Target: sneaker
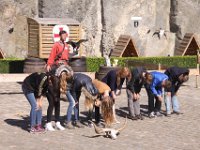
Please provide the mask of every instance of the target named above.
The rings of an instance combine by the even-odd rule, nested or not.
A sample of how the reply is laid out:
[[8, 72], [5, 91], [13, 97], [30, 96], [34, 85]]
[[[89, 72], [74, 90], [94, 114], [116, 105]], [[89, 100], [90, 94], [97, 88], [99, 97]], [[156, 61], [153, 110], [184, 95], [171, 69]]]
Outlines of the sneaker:
[[163, 113], [162, 115], [159, 111], [154, 114], [158, 117], [162, 117], [163, 115]]
[[155, 118], [154, 112], [152, 112], [149, 114], [149, 118]]
[[100, 128], [104, 128], [106, 126], [104, 125], [100, 122], [96, 122], [96, 126]]
[[136, 119], [144, 120], [144, 117], [140, 114], [136, 116], [138, 118]]
[[171, 112], [166, 112], [166, 116], [169, 117], [171, 117]]
[[89, 128], [93, 128], [94, 126], [92, 123], [88, 122], [88, 126]]
[[36, 127], [31, 127], [29, 132], [33, 134], [37, 133], [37, 131]]
[[66, 129], [59, 123], [61, 122], [56, 122], [56, 128], [62, 131]]
[[41, 126], [43, 125], [37, 125], [36, 128], [37, 132], [41, 133], [45, 132], [45, 129]]
[[136, 116], [131, 116], [131, 119], [134, 120], [138, 120], [138, 117]]
[[66, 122], [64, 123], [66, 128], [69, 129], [75, 129], [75, 128], [72, 124], [71, 122], [64, 121]]
[[55, 129], [53, 127], [51, 122], [47, 123], [46, 124], [45, 130], [46, 129], [48, 131], [55, 131]]
[[84, 128], [84, 125], [81, 124], [80, 121], [75, 121], [74, 126], [78, 128]]
[[174, 112], [172, 113], [177, 115], [184, 114], [178, 111], [173, 111]]

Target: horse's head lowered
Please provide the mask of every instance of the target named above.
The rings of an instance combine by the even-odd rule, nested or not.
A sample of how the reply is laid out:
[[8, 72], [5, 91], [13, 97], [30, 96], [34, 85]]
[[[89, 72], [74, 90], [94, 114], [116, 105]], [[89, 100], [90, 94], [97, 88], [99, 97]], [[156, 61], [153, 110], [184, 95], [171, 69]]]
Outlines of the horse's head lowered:
[[60, 81], [59, 77], [58, 77], [54, 75], [50, 75], [48, 81], [49, 79], [48, 93], [51, 97], [52, 96], [55, 101], [59, 101], [60, 99]]

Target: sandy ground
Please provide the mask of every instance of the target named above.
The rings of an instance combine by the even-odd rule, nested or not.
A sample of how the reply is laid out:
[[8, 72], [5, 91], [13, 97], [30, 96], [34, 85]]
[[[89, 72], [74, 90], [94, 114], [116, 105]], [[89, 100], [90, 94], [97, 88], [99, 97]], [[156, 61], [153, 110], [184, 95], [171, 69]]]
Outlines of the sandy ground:
[[[94, 150], [98, 149], [111, 150], [141, 150], [145, 149], [152, 150], [199, 150], [200, 148], [200, 106], [200, 99], [199, 97], [200, 89], [195, 88], [195, 76], [191, 76], [189, 82], [182, 86], [179, 92], [179, 97], [182, 115], [173, 115], [170, 117], [165, 117], [150, 119], [147, 116], [143, 121], [141, 120], [136, 121], [128, 120], [127, 126], [119, 136], [117, 140], [108, 139], [101, 136], [96, 136], [93, 128], [86, 127], [83, 129], [67, 130], [63, 131], [47, 132], [44, 134], [30, 134], [27, 130], [29, 122], [29, 117], [30, 107], [28, 102], [22, 93], [20, 84], [16, 82], [8, 82], [0, 83], [0, 150], [37, 150], [41, 149], [46, 150], [80, 150], [78, 149], [87, 150], [89, 149]], [[122, 89], [122, 94], [117, 99], [116, 106], [117, 116], [121, 123], [113, 126], [116, 127], [121, 126], [125, 119], [124, 117], [128, 113], [126, 91]], [[145, 116], [146, 115], [147, 107], [147, 96], [144, 88], [141, 93], [141, 109]], [[83, 103], [84, 97], [81, 95], [80, 104], [80, 113], [82, 121], [86, 120], [86, 115]], [[61, 113], [62, 121], [64, 121], [68, 104], [68, 102], [61, 102]], [[45, 125], [47, 105], [48, 107], [47, 99], [44, 100], [43, 115], [43, 121]], [[162, 105], [163, 112], [165, 110], [164, 103]]]

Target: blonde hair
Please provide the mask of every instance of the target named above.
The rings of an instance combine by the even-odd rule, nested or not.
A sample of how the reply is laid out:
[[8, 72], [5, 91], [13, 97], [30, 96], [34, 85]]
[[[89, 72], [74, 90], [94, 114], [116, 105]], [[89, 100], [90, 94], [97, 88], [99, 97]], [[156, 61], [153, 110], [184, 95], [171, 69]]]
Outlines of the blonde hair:
[[113, 106], [114, 102], [112, 98], [109, 96], [103, 98], [101, 106], [102, 116], [105, 121], [106, 125], [110, 126], [114, 121]]
[[66, 72], [62, 72], [60, 76], [60, 93], [62, 94], [66, 94], [67, 86], [67, 73]]
[[171, 81], [167, 80], [165, 80], [165, 85], [163, 86], [167, 89], [170, 89], [172, 85]]
[[116, 74], [117, 74], [117, 80], [116, 78], [117, 88], [120, 84], [121, 80], [121, 78], [128, 78], [129, 81], [131, 77], [131, 73], [128, 67], [123, 67], [119, 69]]

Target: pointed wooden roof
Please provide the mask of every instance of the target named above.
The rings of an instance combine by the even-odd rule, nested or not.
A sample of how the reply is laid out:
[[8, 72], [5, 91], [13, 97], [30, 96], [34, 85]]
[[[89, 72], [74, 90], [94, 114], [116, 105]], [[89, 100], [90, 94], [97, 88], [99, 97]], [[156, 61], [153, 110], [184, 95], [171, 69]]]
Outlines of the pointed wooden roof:
[[113, 57], [138, 57], [138, 53], [133, 40], [131, 36], [127, 35], [120, 35], [120, 36], [111, 55]]
[[0, 49], [0, 59], [4, 59], [5, 57], [3, 52], [1, 48]]
[[181, 43], [180, 42], [180, 46], [176, 49], [175, 50], [174, 55], [184, 56], [185, 55], [195, 55], [197, 54], [197, 50], [200, 49], [200, 46], [194, 33], [186, 33]]

